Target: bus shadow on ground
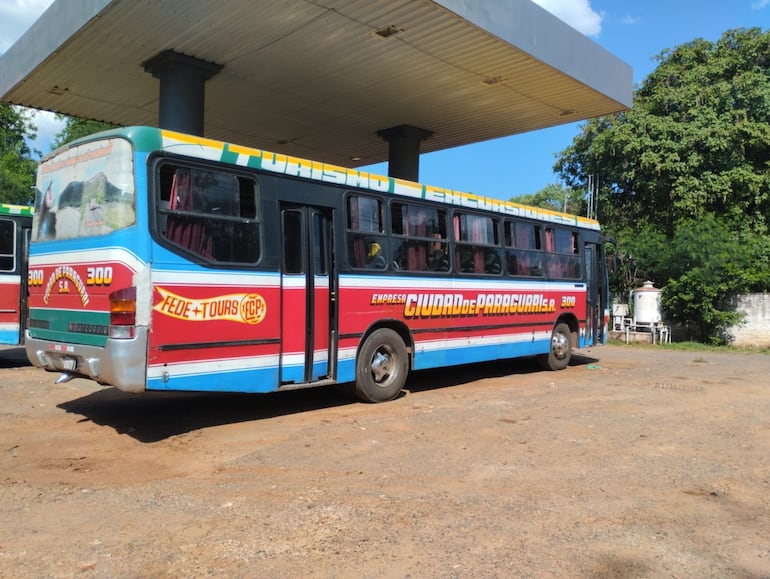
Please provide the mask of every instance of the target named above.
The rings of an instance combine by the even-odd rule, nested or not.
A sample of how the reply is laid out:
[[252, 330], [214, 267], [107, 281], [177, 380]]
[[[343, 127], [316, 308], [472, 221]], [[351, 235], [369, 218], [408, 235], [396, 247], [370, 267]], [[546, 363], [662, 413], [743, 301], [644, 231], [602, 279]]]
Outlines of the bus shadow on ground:
[[83, 420], [114, 428], [117, 433], [128, 435], [141, 442], [150, 443], [197, 430], [223, 425], [262, 420], [354, 403], [344, 398], [331, 387], [322, 387], [265, 394], [189, 393], [161, 393], [153, 392], [137, 395], [128, 394], [111, 387], [57, 405], [67, 412], [84, 416]]
[[16, 368], [21, 367], [27, 367], [31, 366], [26, 354], [24, 347], [0, 347], [0, 369]]
[[[57, 405], [63, 411], [83, 416], [82, 422], [88, 421], [113, 428], [118, 434], [125, 434], [143, 443], [153, 443], [178, 435], [216, 426], [269, 419], [276, 417], [358, 403], [344, 396], [331, 386], [266, 394], [180, 393], [149, 393], [138, 395], [127, 394], [114, 388], [106, 388]], [[534, 360], [520, 359], [421, 371], [412, 373], [401, 396], [461, 385], [483, 379], [543, 372]], [[597, 360], [581, 356], [574, 356], [571, 365], [588, 364]]]
[[[537, 373], [549, 373], [540, 366], [535, 358], [517, 358], [455, 366], [448, 368], [425, 370], [413, 373], [410, 377], [405, 388], [409, 393], [414, 393], [448, 387], [452, 387], [479, 380]], [[586, 365], [598, 362], [597, 359], [580, 354], [573, 354], [570, 366], [577, 366]]]

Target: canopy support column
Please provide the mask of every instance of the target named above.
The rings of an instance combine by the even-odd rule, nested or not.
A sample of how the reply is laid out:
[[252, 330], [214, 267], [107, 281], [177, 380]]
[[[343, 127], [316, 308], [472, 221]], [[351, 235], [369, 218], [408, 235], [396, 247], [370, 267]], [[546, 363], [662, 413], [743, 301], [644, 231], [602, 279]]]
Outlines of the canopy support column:
[[408, 125], [402, 125], [381, 130], [376, 134], [389, 143], [389, 159], [388, 176], [414, 181], [419, 181], [419, 154], [420, 142], [433, 135], [432, 131]]
[[144, 70], [160, 80], [159, 111], [158, 123], [160, 128], [182, 132], [198, 136], [204, 136], [204, 116], [205, 82], [218, 73], [224, 66], [178, 53], [169, 49], [158, 54], [143, 64]]

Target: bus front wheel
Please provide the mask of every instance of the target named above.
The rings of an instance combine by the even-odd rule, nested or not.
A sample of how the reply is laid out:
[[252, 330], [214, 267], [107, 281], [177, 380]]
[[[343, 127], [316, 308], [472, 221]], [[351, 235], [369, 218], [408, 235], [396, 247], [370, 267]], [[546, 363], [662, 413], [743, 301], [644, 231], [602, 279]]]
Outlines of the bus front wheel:
[[356, 362], [356, 372], [355, 389], [357, 397], [361, 400], [367, 402], [382, 402], [390, 400], [396, 397], [405, 383], [408, 371], [408, 358], [405, 344], [398, 333], [388, 328], [380, 328], [372, 333], [365, 341], [359, 352]]
[[538, 357], [539, 364], [546, 370], [562, 370], [566, 368], [571, 360], [572, 350], [571, 332], [569, 326], [565, 323], [559, 323], [554, 328], [551, 335], [549, 353]]

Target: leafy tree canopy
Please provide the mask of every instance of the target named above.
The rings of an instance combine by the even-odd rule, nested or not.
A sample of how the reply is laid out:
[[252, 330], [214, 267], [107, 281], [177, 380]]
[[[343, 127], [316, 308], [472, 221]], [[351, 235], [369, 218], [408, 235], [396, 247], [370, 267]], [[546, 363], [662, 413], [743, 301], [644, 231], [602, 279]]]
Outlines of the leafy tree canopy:
[[560, 154], [554, 168], [568, 186], [585, 189], [590, 174], [599, 180], [598, 215], [608, 231], [618, 239], [622, 259], [614, 287], [621, 295], [647, 277], [665, 286], [663, 301], [669, 320], [683, 316], [700, 327], [705, 337], [714, 338], [730, 322], [730, 300], [737, 292], [769, 290], [768, 233], [770, 229], [770, 32], [756, 28], [728, 30], [714, 43], [699, 38], [658, 55], [658, 66], [635, 91], [632, 110], [587, 121], [571, 145]]
[[770, 33], [753, 28], [727, 31], [716, 43], [698, 39], [658, 55], [660, 63], [635, 92], [632, 109], [619, 114], [590, 120], [568, 148], [560, 153], [554, 168], [569, 186], [585, 189], [589, 175], [597, 175], [600, 185], [599, 216], [606, 224], [620, 226], [646, 222], [659, 224], [670, 236], [679, 220], [711, 212], [729, 221], [738, 221], [758, 233], [767, 233], [770, 216], [770, 43]]
[[36, 130], [26, 110], [6, 103], [0, 103], [0, 202], [16, 204], [27, 204], [33, 196], [32, 191], [35, 181], [35, 175], [37, 164], [32, 157], [33, 153], [24, 137], [34, 138]]
[[73, 140], [105, 130], [115, 128], [115, 125], [103, 122], [90, 120], [76, 117], [71, 117], [63, 115], [57, 115], [58, 119], [65, 122], [64, 128], [57, 134], [52, 144], [52, 148], [57, 148]]
[[583, 192], [572, 189], [559, 184], [550, 184], [534, 194], [528, 194], [512, 197], [510, 201], [526, 205], [532, 206], [579, 215], [585, 215], [587, 207]]

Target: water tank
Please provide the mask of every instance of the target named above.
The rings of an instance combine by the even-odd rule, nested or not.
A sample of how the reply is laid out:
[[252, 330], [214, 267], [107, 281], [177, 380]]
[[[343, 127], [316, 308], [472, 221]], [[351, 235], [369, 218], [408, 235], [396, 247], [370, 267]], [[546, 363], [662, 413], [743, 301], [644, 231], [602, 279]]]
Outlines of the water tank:
[[653, 325], [661, 322], [662, 318], [660, 308], [661, 289], [655, 288], [652, 281], [645, 281], [642, 286], [633, 290], [633, 298], [634, 310], [633, 308], [634, 319], [636, 324]]

